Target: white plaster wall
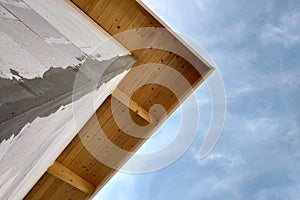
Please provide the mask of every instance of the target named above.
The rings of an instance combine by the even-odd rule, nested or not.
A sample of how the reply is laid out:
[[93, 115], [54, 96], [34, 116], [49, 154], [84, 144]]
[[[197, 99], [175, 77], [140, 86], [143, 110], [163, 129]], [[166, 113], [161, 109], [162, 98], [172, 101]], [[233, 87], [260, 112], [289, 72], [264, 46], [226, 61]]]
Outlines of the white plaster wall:
[[[1, 47], [0, 56], [0, 77], [8, 79], [14, 78], [18, 79], [22, 78], [11, 73], [10, 68], [18, 72], [20, 76], [29, 79], [40, 77], [51, 67], [60, 67], [64, 68], [81, 63], [76, 57], [82, 55], [89, 56], [93, 56], [98, 54], [97, 59], [106, 60], [119, 55], [126, 55], [130, 53], [127, 50], [114, 40], [110, 40], [104, 47], [98, 45], [108, 40], [110, 36], [103, 30], [68, 1], [66, 0], [24, 0], [23, 2], [19, 0], [0, 0], [0, 43]], [[7, 140], [2, 141], [0, 145], [0, 199], [11, 199], [13, 200], [22, 199], [31, 188], [77, 133], [80, 128], [85, 124], [95, 111], [128, 72], [124, 72], [102, 85], [99, 89], [92, 92], [79, 99], [76, 103], [80, 108], [80, 118], [75, 122], [73, 107], [74, 103], [68, 104], [49, 116], [41, 118], [36, 118], [32, 123], [28, 123], [16, 137], [14, 136]], [[94, 106], [90, 107], [91, 96], [94, 100]]]
[[69, 66], [79, 65], [82, 62], [76, 58], [86, 55], [96, 58], [98, 60], [106, 60], [110, 59], [112, 55], [127, 55], [131, 53], [111, 37], [111, 36], [68, 0], [24, 0], [24, 2], [15, 0], [0, 0], [0, 2], [3, 6], [0, 5], [0, 43], [1, 47], [0, 56], [0, 77], [9, 78], [17, 78], [10, 71], [11, 68], [17, 71], [25, 78], [42, 77], [43, 73], [51, 67], [58, 67], [65, 68]]
[[21, 76], [28, 79], [32, 79], [38, 77], [42, 77], [44, 73], [51, 67], [58, 67], [65, 68], [73, 65], [68, 60], [49, 45], [41, 38], [33, 32], [26, 26], [20, 21], [11, 19], [4, 19], [0, 18], [0, 42], [1, 46], [0, 57], [0, 63], [1, 67], [0, 74], [3, 77], [11, 78], [15, 77], [10, 71], [10, 69], [15, 69], [13, 70], [18, 71]]
[[[77, 46], [84, 52], [89, 55], [97, 53], [94, 49], [100, 44], [107, 40], [110, 35], [106, 32], [91, 19], [86, 15], [78, 8], [68, 0], [29, 0], [23, 0], [49, 23], [63, 34], [70, 41]], [[121, 45], [114, 45], [114, 51], [119, 51], [122, 55], [125, 52], [130, 53]], [[101, 54], [102, 52], [98, 52]]]
[[[18, 136], [2, 142], [0, 146], [0, 152], [6, 152], [1, 154], [0, 155], [0, 199], [10, 199], [14, 200], [18, 199], [22, 199], [36, 182], [70, 142], [73, 138], [101, 104], [127, 73], [129, 71], [124, 71], [124, 72], [103, 85], [97, 90], [90, 93], [73, 103], [62, 107], [56, 112], [47, 117], [41, 118], [37, 118], [31, 123], [26, 125]], [[72, 110], [75, 103], [77, 108], [81, 110]], [[80, 115], [74, 115], [77, 111]], [[95, 106], [90, 106], [91, 104]]]

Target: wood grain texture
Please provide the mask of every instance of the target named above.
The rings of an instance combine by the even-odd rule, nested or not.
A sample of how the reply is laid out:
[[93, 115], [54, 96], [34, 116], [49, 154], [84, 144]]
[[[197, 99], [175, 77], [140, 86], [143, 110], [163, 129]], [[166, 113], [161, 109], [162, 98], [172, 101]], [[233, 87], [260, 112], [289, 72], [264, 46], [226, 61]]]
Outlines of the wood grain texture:
[[[137, 61], [127, 75], [120, 83], [115, 91], [103, 103], [97, 111], [79, 132], [73, 140], [56, 160], [82, 178], [100, 189], [147, 139], [165, 119], [165, 115], [169, 116], [192, 91], [212, 72], [213, 68], [205, 62], [172, 33], [168, 31], [158, 32], [154, 29], [165, 26], [134, 0], [71, 0], [82, 10], [133, 54]], [[54, 183], [48, 180], [48, 175], [47, 179], [43, 178], [39, 181], [29, 194], [36, 193], [38, 194], [48, 188]], [[152, 108], [157, 104], [161, 105], [166, 113], [161, 113]], [[125, 151], [127, 154], [118, 154], [113, 150], [112, 145]], [[133, 32], [125, 37], [118, 33], [132, 29]], [[69, 191], [61, 185], [56, 189], [60, 191]], [[177, 49], [177, 53], [158, 47], [169, 47], [166, 49]], [[138, 28], [154, 27], [145, 31]], [[83, 199], [87, 196], [79, 196], [75, 199]], [[155, 48], [135, 48], [141, 46]], [[70, 189], [67, 196], [73, 195]], [[177, 73], [169, 73], [170, 69]], [[148, 67], [141, 68], [144, 64]], [[107, 164], [113, 162], [113, 166]], [[176, 88], [176, 93], [172, 88]]]
[[83, 199], [87, 199], [90, 195], [87, 194], [65, 182], [46, 172], [41, 178], [31, 191], [30, 191], [24, 199], [25, 200], [47, 200], [51, 199], [52, 200], [65, 199], [72, 200]]
[[119, 89], [115, 89], [112, 94], [112, 96], [116, 98], [119, 101], [125, 105], [134, 112], [135, 112], [144, 119], [148, 122], [151, 123], [152, 120], [150, 114], [144, 108], [134, 101], [124, 93], [120, 90]]
[[71, 170], [67, 168], [67, 167], [56, 161], [55, 161], [53, 165], [48, 168], [47, 172], [65, 182], [82, 191], [88, 194], [93, 194], [96, 188], [96, 187], [84, 179], [82, 178]]

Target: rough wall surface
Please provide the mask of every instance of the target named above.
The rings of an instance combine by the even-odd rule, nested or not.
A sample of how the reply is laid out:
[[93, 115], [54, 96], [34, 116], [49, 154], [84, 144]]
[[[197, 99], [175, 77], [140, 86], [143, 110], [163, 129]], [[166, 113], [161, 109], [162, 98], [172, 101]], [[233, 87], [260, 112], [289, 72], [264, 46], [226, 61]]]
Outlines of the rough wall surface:
[[[108, 34], [77, 10], [66, 1], [62, 1], [0, 0], [0, 42], [1, 46], [0, 57], [0, 199], [21, 199], [55, 159], [97, 108], [124, 77], [134, 60], [122, 46], [112, 40], [105, 48], [94, 50], [100, 43], [108, 40]], [[74, 121], [72, 101], [79, 102], [82, 115], [79, 121]], [[91, 95], [97, 100], [92, 107], [88, 101]], [[80, 82], [81, 87], [74, 89], [74, 80]], [[74, 22], [78, 22], [79, 26], [75, 26]]]
[[[61, 68], [51, 68], [43, 74], [43, 78], [39, 77], [32, 79], [27, 79], [23, 77], [15, 70], [11, 70], [13, 75], [20, 77], [18, 80], [14, 79], [8, 79], [0, 78], [0, 128], [1, 132], [0, 137], [0, 142], [11, 137], [11, 135], [17, 135], [26, 124], [32, 122], [35, 118], [48, 116], [58, 110], [61, 106], [66, 105], [72, 102], [73, 92], [77, 94], [77, 98], [79, 98], [90, 92], [92, 88], [87, 87], [93, 83], [99, 86], [108, 81], [128, 68], [134, 60], [129, 55], [124, 57], [116, 57], [106, 61], [99, 61], [88, 58], [81, 65], [74, 67], [69, 67], [65, 69]], [[74, 83], [76, 78], [79, 79], [82, 85], [80, 90], [76, 91], [73, 91]], [[109, 65], [109, 67], [104, 71], [100, 71]], [[97, 74], [101, 74], [103, 78], [97, 77]], [[96, 76], [89, 75], [88, 72], [96, 75]]]

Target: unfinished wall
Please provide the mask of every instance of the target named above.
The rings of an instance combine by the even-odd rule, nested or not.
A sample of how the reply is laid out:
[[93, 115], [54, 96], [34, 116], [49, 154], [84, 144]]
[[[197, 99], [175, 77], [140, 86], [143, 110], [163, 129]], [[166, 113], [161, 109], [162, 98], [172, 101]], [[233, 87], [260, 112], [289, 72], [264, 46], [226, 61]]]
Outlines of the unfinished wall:
[[[73, 138], [78, 131], [127, 73], [129, 68], [134, 61], [127, 50], [114, 40], [109, 40], [103, 48], [94, 49], [109, 38], [108, 34], [67, 1], [57, 0], [50, 1], [42, 0], [38, 1], [0, 0], [0, 42], [1, 46], [0, 59], [0, 199], [20, 199], [27, 193], [35, 182], [46, 170], [49, 166]], [[77, 101], [82, 113], [81, 119], [74, 121], [72, 101]], [[83, 87], [73, 92], [74, 81], [79, 78]], [[96, 100], [92, 106], [88, 102], [91, 95]], [[91, 83], [96, 87], [90, 87]]]
[[[83, 127], [47, 171], [39, 180], [26, 196], [25, 199], [85, 199], [92, 197], [119, 169], [123, 170], [124, 164], [130, 158], [138, 158], [124, 171], [131, 172], [146, 172], [161, 168], [173, 162], [172, 157], [177, 159], [176, 154], [183, 151], [189, 144], [183, 145], [184, 141], [192, 141], [192, 138], [188, 139], [185, 131], [181, 133], [182, 138], [177, 140], [168, 149], [173, 151], [156, 152], [157, 162], [153, 161], [150, 168], [145, 169], [145, 159], [149, 161], [150, 155], [139, 155], [134, 153], [162, 123], [213, 70], [213, 67], [187, 45], [174, 33], [168, 30], [166, 26], [146, 9], [139, 2], [132, 0], [113, 1], [109, 0], [72, 0], [73, 2], [103, 28], [128, 49], [137, 60], [129, 72], [112, 93], [101, 105], [90, 120]], [[192, 132], [196, 127], [186, 132]]]

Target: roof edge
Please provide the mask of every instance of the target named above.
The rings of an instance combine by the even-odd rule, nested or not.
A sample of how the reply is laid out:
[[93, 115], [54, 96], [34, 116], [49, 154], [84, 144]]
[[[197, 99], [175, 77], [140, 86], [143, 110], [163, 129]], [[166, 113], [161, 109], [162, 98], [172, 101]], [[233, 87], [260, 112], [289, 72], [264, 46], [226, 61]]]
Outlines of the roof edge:
[[164, 28], [168, 29], [169, 32], [179, 41], [190, 51], [200, 60], [208, 67], [211, 72], [215, 70], [215, 67], [210, 63], [203, 57], [192, 47], [181, 37], [168, 25], [157, 15], [141, 0], [135, 0], [140, 6], [157, 20], [160, 24], [164, 26]]

